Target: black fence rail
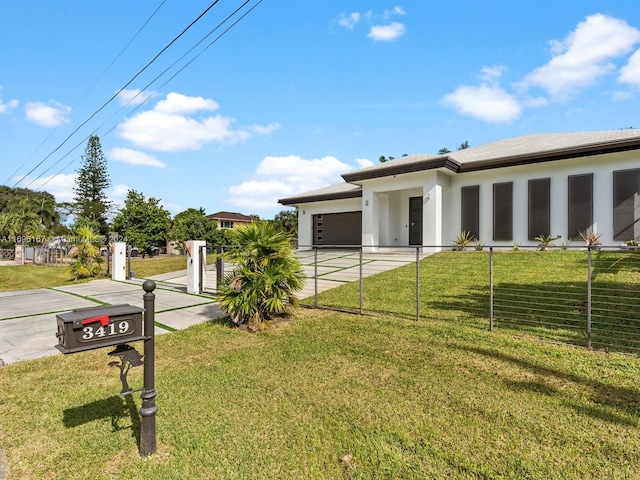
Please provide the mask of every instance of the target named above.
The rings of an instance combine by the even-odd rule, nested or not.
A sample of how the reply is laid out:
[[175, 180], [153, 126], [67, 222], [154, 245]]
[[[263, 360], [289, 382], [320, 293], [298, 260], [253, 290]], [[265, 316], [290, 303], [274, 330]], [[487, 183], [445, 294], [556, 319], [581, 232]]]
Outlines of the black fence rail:
[[389, 315], [417, 319], [431, 318], [448, 321], [469, 322], [491, 329], [510, 330], [516, 334], [534, 336], [544, 340], [613, 351], [640, 354], [640, 251], [632, 248], [607, 247], [538, 249], [534, 247], [483, 247], [462, 249], [450, 247], [426, 247], [406, 248], [378, 247], [312, 246], [298, 251], [308, 277], [307, 297], [301, 302], [307, 305], [362, 313]]

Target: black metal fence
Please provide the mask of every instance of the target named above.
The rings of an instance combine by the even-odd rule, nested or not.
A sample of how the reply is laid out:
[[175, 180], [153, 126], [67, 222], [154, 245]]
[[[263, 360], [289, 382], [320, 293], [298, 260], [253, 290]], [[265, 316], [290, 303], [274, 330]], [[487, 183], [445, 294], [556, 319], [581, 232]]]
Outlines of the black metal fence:
[[378, 248], [373, 253], [371, 247], [315, 246], [298, 251], [309, 278], [307, 296], [302, 303], [309, 305], [363, 313], [389, 315], [417, 319], [430, 318], [458, 322], [471, 322], [490, 329], [509, 330], [521, 335], [532, 335], [545, 340], [607, 350], [640, 354], [640, 251], [634, 248], [604, 247], [577, 247], [553, 248], [542, 251], [538, 248], [477, 246], [461, 250], [452, 247]]

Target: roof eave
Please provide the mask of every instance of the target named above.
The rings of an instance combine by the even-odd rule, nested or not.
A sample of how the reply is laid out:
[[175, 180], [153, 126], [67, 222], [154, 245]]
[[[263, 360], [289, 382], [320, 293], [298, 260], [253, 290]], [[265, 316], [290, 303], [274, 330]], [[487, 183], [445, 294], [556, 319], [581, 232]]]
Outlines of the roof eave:
[[356, 198], [362, 197], [362, 190], [352, 190], [347, 192], [330, 193], [301, 197], [291, 197], [278, 200], [279, 203], [286, 206], [294, 206], [300, 204], [317, 202], [322, 201]]
[[421, 161], [398, 165], [391, 165], [385, 168], [368, 171], [358, 171], [341, 175], [347, 183], [352, 183], [360, 181], [387, 177], [402, 174], [434, 169], [443, 168], [456, 172], [460, 169], [460, 163], [447, 156], [434, 159], [423, 160]]

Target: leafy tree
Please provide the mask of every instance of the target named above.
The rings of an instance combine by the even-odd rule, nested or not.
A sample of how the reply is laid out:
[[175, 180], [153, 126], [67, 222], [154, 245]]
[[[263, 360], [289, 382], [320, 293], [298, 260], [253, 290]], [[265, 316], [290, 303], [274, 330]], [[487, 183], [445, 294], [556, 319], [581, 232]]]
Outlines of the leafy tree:
[[[462, 150], [466, 149], [470, 147], [470, 145], [468, 141], [466, 141], [459, 145], [460, 146], [456, 149], [458, 150]], [[438, 155], [444, 155], [452, 152], [448, 148], [444, 147], [438, 151]]]
[[0, 214], [0, 229], [4, 231], [8, 232], [9, 236], [15, 239], [15, 243], [31, 243], [33, 239], [38, 239], [45, 236], [45, 228], [42, 222], [41, 215], [37, 214], [38, 208], [37, 200], [31, 197], [25, 197], [21, 198], [15, 197], [9, 203], [5, 210], [5, 213]]
[[153, 197], [146, 199], [143, 194], [133, 190], [129, 190], [123, 207], [114, 218], [113, 225], [114, 230], [121, 236], [127, 238], [127, 243], [141, 250], [150, 254], [153, 246], [164, 246], [171, 226], [170, 212], [160, 205], [160, 200]]
[[78, 175], [74, 189], [74, 199], [77, 217], [83, 217], [100, 224], [100, 232], [104, 235], [108, 234], [107, 218], [112, 205], [108, 199], [105, 192], [111, 185], [108, 174], [107, 161], [102, 151], [99, 136], [92, 135], [89, 139], [82, 158], [83, 162], [81, 168], [77, 171]]
[[70, 253], [74, 261], [67, 270], [75, 279], [82, 278], [90, 278], [100, 276], [104, 274], [103, 264], [104, 260], [100, 251], [103, 236], [87, 227], [79, 227], [76, 232], [77, 241]]
[[[384, 155], [379, 157], [379, 161], [380, 163], [384, 163], [388, 161], [391, 161], [395, 159], [395, 157], [391, 156], [389, 156], [388, 158], [384, 156]], [[405, 153], [400, 157], [405, 157], [409, 155]]]
[[183, 250], [184, 242], [190, 240], [204, 240], [211, 245], [227, 245], [229, 242], [225, 229], [219, 229], [216, 224], [207, 218], [203, 208], [190, 208], [177, 214], [173, 219], [168, 235], [168, 239], [176, 242], [179, 249]]
[[275, 215], [274, 219], [272, 221], [277, 230], [284, 233], [293, 241], [297, 241], [298, 229], [298, 212], [297, 208], [293, 210], [284, 210]]
[[238, 246], [225, 252], [225, 256], [234, 264], [234, 270], [225, 276], [223, 283], [219, 288], [219, 305], [230, 315], [233, 322], [237, 324], [247, 323], [250, 329], [255, 330], [262, 328], [263, 323], [281, 314], [288, 312], [299, 304], [294, 293], [302, 289], [304, 282], [304, 273], [285, 233], [277, 231], [272, 222], [259, 222], [239, 227], [232, 232], [234, 239]]

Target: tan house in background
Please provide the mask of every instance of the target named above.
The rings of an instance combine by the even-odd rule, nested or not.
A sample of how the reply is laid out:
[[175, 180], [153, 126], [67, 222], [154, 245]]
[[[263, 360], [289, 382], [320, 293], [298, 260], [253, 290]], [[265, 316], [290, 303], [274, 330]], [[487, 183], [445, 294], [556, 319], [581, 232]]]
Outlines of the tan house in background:
[[216, 222], [217, 227], [223, 229], [231, 229], [241, 225], [249, 224], [253, 221], [252, 217], [238, 213], [221, 211], [221, 212], [214, 213], [206, 216], [206, 218], [212, 221]]

